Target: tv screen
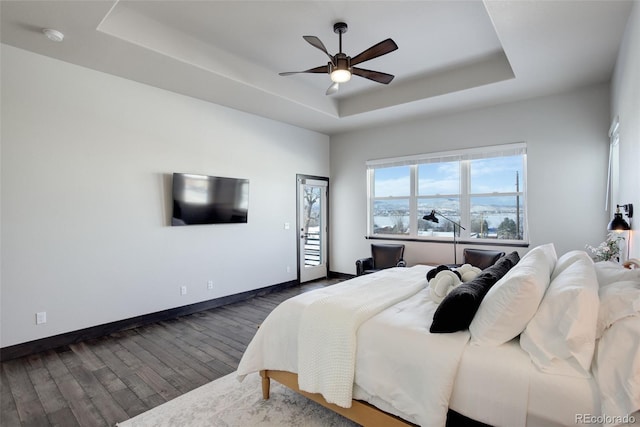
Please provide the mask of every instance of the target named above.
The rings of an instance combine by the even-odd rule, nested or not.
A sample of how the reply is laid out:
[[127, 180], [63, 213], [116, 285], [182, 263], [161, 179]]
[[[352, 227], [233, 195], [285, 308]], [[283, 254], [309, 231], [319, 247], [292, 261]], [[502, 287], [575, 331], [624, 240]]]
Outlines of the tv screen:
[[174, 173], [172, 186], [173, 208], [171, 226], [205, 224], [238, 223], [247, 223], [248, 217], [249, 179], [243, 179], [179, 173]]

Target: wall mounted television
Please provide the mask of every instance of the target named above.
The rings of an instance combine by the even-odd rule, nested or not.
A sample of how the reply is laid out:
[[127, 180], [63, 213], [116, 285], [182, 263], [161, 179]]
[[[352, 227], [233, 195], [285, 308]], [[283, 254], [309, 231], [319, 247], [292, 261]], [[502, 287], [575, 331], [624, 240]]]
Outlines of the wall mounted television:
[[238, 223], [248, 223], [249, 179], [244, 179], [181, 173], [173, 173], [172, 189], [173, 207], [171, 226], [207, 224]]

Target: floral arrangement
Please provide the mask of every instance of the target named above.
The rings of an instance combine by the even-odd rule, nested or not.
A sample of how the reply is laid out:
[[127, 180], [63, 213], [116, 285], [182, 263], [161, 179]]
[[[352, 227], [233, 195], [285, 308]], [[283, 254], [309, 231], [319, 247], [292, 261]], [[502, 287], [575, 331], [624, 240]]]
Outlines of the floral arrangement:
[[603, 261], [619, 261], [621, 252], [620, 246], [620, 242], [625, 240], [625, 237], [616, 233], [609, 233], [605, 241], [601, 243], [596, 247], [586, 245], [586, 248], [592, 253], [592, 257], [596, 262]]

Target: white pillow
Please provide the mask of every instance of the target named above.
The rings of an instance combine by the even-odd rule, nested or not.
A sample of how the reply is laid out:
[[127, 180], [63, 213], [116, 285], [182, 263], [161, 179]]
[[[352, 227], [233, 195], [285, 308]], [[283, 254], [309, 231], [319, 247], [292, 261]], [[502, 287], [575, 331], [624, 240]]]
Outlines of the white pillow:
[[606, 329], [622, 318], [636, 315], [640, 315], [640, 283], [633, 281], [617, 282], [600, 289], [599, 293], [600, 301], [596, 333], [596, 338], [601, 338]]
[[625, 269], [620, 264], [610, 261], [595, 262], [597, 276], [600, 287], [606, 286], [612, 283], [623, 281], [635, 281], [640, 283], [640, 269]]
[[574, 250], [566, 253], [559, 258], [556, 263], [551, 276], [551, 282], [564, 270], [571, 265], [578, 259], [582, 259], [587, 258], [591, 261], [591, 259], [585, 251], [579, 250]]
[[535, 248], [530, 251], [501, 279], [491, 288], [483, 300], [469, 327], [471, 335], [471, 343], [477, 345], [500, 345], [511, 340], [521, 333], [535, 313], [549, 284], [551, 273], [555, 265], [557, 257], [553, 244], [546, 244]]
[[584, 252], [571, 254], [561, 266], [561, 272], [551, 282], [537, 311], [521, 335], [520, 344], [523, 349], [528, 352], [535, 366], [544, 373], [588, 378], [594, 353], [599, 304], [598, 285], [593, 260]]

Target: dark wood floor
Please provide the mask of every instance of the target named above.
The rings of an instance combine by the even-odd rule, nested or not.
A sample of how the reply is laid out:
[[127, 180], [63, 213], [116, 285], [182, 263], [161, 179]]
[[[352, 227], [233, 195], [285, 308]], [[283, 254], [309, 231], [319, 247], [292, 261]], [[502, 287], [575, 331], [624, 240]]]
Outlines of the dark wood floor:
[[257, 327], [280, 302], [295, 295], [335, 283], [340, 280], [334, 279], [313, 282], [240, 302], [171, 320], [112, 334], [108, 336], [0, 363], [1, 391], [0, 424], [5, 427], [20, 426], [110, 426], [139, 414], [200, 386], [234, 371], [246, 347], [254, 335]]

